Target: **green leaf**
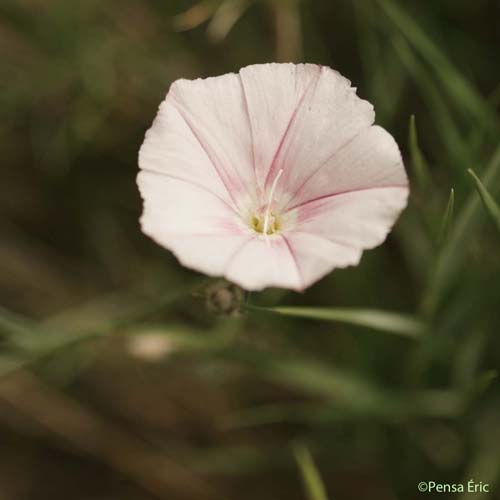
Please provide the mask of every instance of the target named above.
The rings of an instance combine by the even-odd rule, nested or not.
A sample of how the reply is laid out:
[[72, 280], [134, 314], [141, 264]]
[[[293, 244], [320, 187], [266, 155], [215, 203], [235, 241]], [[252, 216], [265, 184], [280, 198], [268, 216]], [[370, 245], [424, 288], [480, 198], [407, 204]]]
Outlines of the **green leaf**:
[[454, 190], [452, 187], [450, 194], [444, 216], [442, 221], [439, 239], [441, 245], [446, 239], [449, 233], [451, 226], [453, 217], [454, 207]]
[[411, 115], [410, 119], [409, 136], [409, 145], [411, 158], [411, 162], [415, 175], [420, 186], [424, 189], [429, 183], [430, 179], [429, 168], [419, 147], [415, 119], [415, 115]]
[[364, 327], [388, 333], [396, 334], [409, 337], [417, 337], [426, 331], [426, 325], [413, 316], [403, 314], [371, 309], [339, 308], [299, 307], [280, 307], [264, 308], [252, 306], [250, 309], [255, 309], [287, 316], [318, 320], [338, 322]]
[[301, 473], [306, 493], [309, 500], [328, 500], [327, 494], [319, 472], [314, 462], [311, 454], [308, 448], [303, 445], [295, 445], [293, 448], [295, 458]]
[[483, 203], [484, 207], [486, 211], [489, 215], [499, 231], [500, 231], [500, 206], [496, 202], [489, 192], [475, 173], [472, 169], [468, 169], [468, 172], [474, 181], [476, 188]]

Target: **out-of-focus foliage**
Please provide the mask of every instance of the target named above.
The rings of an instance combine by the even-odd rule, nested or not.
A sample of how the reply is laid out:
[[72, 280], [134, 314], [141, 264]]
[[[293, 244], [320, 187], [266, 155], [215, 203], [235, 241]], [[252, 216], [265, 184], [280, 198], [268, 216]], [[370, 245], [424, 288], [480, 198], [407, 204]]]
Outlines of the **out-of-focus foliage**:
[[[304, 499], [304, 490], [311, 498], [388, 500], [422, 498], [416, 487], [420, 481], [462, 483], [472, 479], [490, 484], [491, 498], [497, 498], [500, 484], [500, 385], [496, 374], [500, 363], [500, 236], [496, 230], [500, 190], [498, 27], [500, 4], [494, 0], [334, 0], [2, 0], [0, 7], [0, 143], [3, 167], [0, 180], [0, 436], [0, 497], [11, 500]], [[135, 183], [138, 148], [172, 80], [222, 74], [249, 64], [273, 61], [307, 61], [333, 66], [353, 81], [360, 95], [374, 103], [378, 121], [398, 138], [412, 183], [411, 203], [384, 246], [364, 254], [360, 267], [336, 271], [302, 295], [274, 289], [249, 296], [240, 317], [217, 318], [206, 310], [207, 280], [180, 267], [173, 257], [139, 232], [140, 201]], [[478, 494], [465, 494], [461, 500], [487, 498]]]

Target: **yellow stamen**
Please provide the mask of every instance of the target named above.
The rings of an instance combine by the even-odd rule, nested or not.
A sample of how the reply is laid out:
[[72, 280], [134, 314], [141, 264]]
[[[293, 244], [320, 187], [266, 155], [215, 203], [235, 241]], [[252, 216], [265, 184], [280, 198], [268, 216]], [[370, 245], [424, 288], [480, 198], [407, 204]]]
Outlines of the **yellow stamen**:
[[265, 220], [261, 215], [257, 214], [252, 215], [250, 221], [250, 227], [255, 231], [262, 234], [266, 235], [270, 235], [279, 232], [282, 226], [280, 217], [272, 212], [269, 215], [268, 226], [269, 227], [265, 228]]

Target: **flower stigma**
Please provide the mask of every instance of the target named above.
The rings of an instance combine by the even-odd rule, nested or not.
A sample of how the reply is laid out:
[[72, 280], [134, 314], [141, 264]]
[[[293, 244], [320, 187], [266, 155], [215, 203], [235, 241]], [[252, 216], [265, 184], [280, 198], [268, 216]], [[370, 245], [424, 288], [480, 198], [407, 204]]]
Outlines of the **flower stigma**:
[[261, 209], [252, 215], [250, 222], [251, 228], [257, 232], [263, 234], [267, 239], [267, 236], [277, 233], [281, 230], [282, 226], [281, 217], [276, 213], [272, 209], [274, 202], [274, 195], [278, 181], [284, 170], [280, 169], [275, 178], [272, 185], [267, 205], [266, 205], [265, 209]]

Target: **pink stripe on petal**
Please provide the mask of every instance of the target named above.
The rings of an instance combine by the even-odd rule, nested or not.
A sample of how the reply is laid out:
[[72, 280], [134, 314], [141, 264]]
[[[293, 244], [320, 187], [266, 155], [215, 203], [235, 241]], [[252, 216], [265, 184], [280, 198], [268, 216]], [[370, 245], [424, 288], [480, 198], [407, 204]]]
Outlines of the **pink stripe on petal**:
[[309, 97], [310, 90], [314, 88], [313, 86], [318, 84], [321, 73], [321, 68], [319, 68], [318, 74], [312, 76], [303, 94], [297, 103], [291, 115], [287, 125], [283, 133], [279, 142], [278, 147], [271, 161], [264, 183], [264, 189], [268, 189], [282, 166], [278, 164], [278, 159], [281, 153], [287, 137], [293, 124], [307, 97]]
[[253, 148], [255, 172], [259, 188], [263, 190], [266, 179], [271, 183], [273, 176], [270, 171], [287, 131], [300, 104], [304, 100], [308, 90], [317, 77], [321, 70], [320, 66], [308, 64], [267, 64], [249, 66], [240, 70], [240, 76], [245, 95], [249, 119], [253, 136]]
[[305, 208], [309, 205], [314, 205], [315, 209], [321, 206], [319, 202], [323, 201], [327, 201], [328, 199], [348, 194], [353, 193], [368, 191], [375, 189], [401, 189], [408, 190], [408, 184], [403, 184], [401, 185], [390, 185], [374, 186], [362, 188], [355, 188], [348, 190], [330, 193], [323, 195], [317, 197], [297, 204], [290, 207], [285, 207], [282, 213], [287, 213], [299, 208]]
[[250, 240], [238, 251], [227, 268], [225, 274], [226, 278], [248, 290], [255, 291], [270, 287], [280, 287], [301, 290], [303, 286], [297, 270], [296, 263], [283, 239], [279, 237], [270, 237], [267, 242], [261, 236]]
[[167, 172], [160, 173], [154, 170], [151, 170], [147, 168], [143, 168], [143, 171], [149, 173], [154, 176], [155, 175], [162, 177], [163, 176], [171, 179], [189, 184], [196, 188], [207, 192], [211, 194], [217, 198], [227, 207], [229, 211], [233, 212], [235, 216], [239, 217], [239, 213], [238, 213], [233, 205], [229, 203], [222, 197], [203, 184], [199, 183], [194, 180], [189, 178], [185, 178], [181, 176], [177, 176]]
[[238, 184], [225, 170], [220, 160], [212, 150], [208, 142], [201, 138], [200, 134], [192, 123], [187, 117], [185, 113], [178, 107], [174, 105], [178, 113], [183, 119], [200, 145], [205, 152], [221, 181], [224, 185], [228, 194], [231, 198], [234, 204], [237, 206], [237, 202], [233, 194]]
[[227, 203], [206, 190], [189, 183], [159, 174], [142, 170], [138, 176], [137, 181], [144, 203], [143, 213], [141, 219], [143, 230], [149, 234], [156, 232], [163, 234], [225, 234], [240, 227], [242, 232], [249, 229], [244, 226], [240, 217], [228, 207]]
[[363, 191], [356, 191], [316, 201], [312, 201], [289, 212], [289, 216], [295, 218], [293, 230], [314, 234], [333, 241], [340, 242], [362, 249], [374, 248], [383, 242], [399, 214], [407, 204], [408, 188], [374, 188]]
[[252, 165], [254, 185], [258, 188], [259, 193], [258, 198], [260, 195], [260, 186], [257, 174], [256, 160], [255, 153], [256, 144], [254, 138], [254, 132], [251, 119], [248, 99], [241, 75], [239, 75], [239, 79], [241, 87], [244, 100], [244, 107], [250, 133], [252, 148], [251, 146], [252, 160]]
[[187, 181], [202, 186], [227, 202], [234, 205], [233, 199], [221, 179], [214, 170], [214, 166], [203, 147], [195, 137], [185, 121], [174, 107], [169, 102], [163, 102], [153, 125], [148, 132], [139, 153], [139, 164], [141, 169], [179, 178], [181, 177]]
[[310, 174], [293, 194], [288, 203], [295, 207], [309, 201], [344, 193], [365, 190], [380, 187], [407, 187], [408, 181], [398, 147], [392, 136], [379, 126], [372, 126], [358, 134], [326, 161]]
[[304, 287], [304, 279], [303, 279], [300, 266], [299, 261], [295, 252], [292, 246], [286, 236], [283, 235], [281, 236], [285, 243], [291, 256], [296, 268], [299, 278], [301, 285], [301, 289], [305, 288]]
[[350, 82], [332, 70], [324, 68], [316, 84], [314, 93], [310, 93], [304, 103], [299, 109], [284, 139], [283, 144], [275, 161], [276, 166], [283, 168], [284, 172], [281, 181], [281, 190], [283, 194], [291, 194], [296, 192], [313, 173], [344, 145], [358, 135], [361, 131], [370, 127], [374, 119], [373, 107], [366, 101], [359, 98], [351, 86]]
[[212, 161], [217, 171], [238, 207], [242, 208], [256, 198], [256, 187], [254, 181], [252, 136], [246, 111], [245, 98], [239, 75], [229, 74], [219, 77], [193, 81], [179, 80], [172, 85], [167, 100], [171, 100], [187, 122]]
[[302, 288], [305, 289], [336, 268], [344, 268], [348, 266], [357, 265], [361, 257], [362, 251], [360, 248], [342, 245], [318, 235], [299, 231], [291, 231], [286, 237], [290, 248], [301, 271], [302, 284]]

